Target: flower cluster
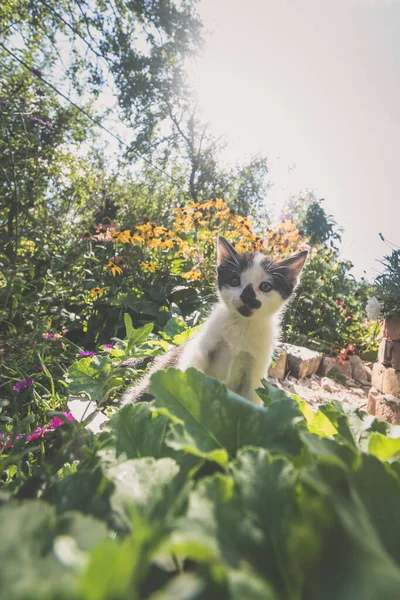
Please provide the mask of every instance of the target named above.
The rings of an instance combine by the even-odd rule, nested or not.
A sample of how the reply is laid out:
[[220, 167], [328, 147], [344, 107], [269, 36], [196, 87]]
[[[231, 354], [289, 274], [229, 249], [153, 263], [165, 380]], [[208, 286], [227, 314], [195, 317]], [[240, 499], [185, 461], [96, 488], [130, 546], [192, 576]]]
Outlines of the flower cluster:
[[[60, 426], [64, 425], [65, 421], [57, 417], [53, 417], [49, 424], [41, 427], [37, 427], [35, 431], [31, 434], [27, 436], [26, 441], [30, 442], [36, 439], [43, 438], [48, 438], [50, 434]], [[11, 435], [6, 436], [4, 433], [0, 432], [0, 448], [8, 449], [13, 447], [13, 439]], [[68, 412], [64, 412], [63, 415], [66, 419], [72, 422], [75, 420], [72, 414]], [[17, 434], [14, 439], [15, 441], [26, 437], [22, 434]]]
[[63, 337], [61, 334], [55, 333], [43, 333], [42, 336], [44, 339], [49, 340], [58, 340], [62, 338]]

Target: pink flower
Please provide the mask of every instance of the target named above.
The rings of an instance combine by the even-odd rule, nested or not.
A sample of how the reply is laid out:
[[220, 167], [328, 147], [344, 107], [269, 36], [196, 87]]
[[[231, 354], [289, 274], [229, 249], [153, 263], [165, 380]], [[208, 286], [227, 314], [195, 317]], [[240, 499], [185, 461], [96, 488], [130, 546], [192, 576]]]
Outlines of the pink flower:
[[[64, 423], [65, 422], [58, 417], [56, 416], [52, 418], [50, 422], [50, 427], [54, 427], [53, 428], [60, 426], [64, 424]], [[75, 421], [75, 419], [72, 414], [68, 412], [64, 412], [63, 415], [65, 417], [70, 421]]]
[[101, 345], [104, 347], [102, 348], [108, 349], [112, 349], [114, 348], [114, 344], [108, 343], [109, 344], [105, 344]]
[[49, 121], [45, 121], [37, 117], [31, 117], [31, 120], [38, 123], [39, 124], [46, 127], [48, 129], [52, 131], [53, 130], [53, 126]]
[[[51, 420], [49, 425], [37, 428], [34, 433], [28, 436], [28, 442], [41, 437], [48, 438], [50, 433], [50, 432], [54, 431], [57, 427], [64, 425], [64, 421], [59, 418], [60, 417], [55, 416]], [[69, 421], [75, 421], [75, 420], [71, 413], [65, 411], [63, 414]]]
[[49, 433], [49, 429], [48, 428], [44, 426], [45, 427], [38, 427], [35, 431], [34, 433], [27, 437], [28, 441], [31, 441], [38, 438], [43, 437], [48, 437]]
[[43, 332], [42, 337], [47, 340], [54, 339], [58, 340], [62, 338], [62, 335], [57, 333], [44, 333]]
[[29, 388], [33, 385], [34, 381], [33, 377], [29, 377], [23, 379], [19, 381], [13, 386], [13, 390], [18, 392], [27, 390]]
[[79, 353], [80, 356], [85, 357], [90, 357], [96, 354], [96, 352], [92, 351], [88, 351], [80, 350]]

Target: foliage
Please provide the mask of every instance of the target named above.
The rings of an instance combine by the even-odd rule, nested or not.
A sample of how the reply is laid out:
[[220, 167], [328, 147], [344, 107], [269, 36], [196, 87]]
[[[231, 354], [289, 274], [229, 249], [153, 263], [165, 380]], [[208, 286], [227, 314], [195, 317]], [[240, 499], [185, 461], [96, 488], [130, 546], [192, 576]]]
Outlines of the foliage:
[[[2, 538], [0, 577], [2, 594], [11, 600], [57, 597], [80, 600], [121, 598], [268, 598], [272, 600], [307, 598], [395, 598], [400, 581], [400, 553], [396, 503], [400, 485], [398, 429], [356, 410], [348, 412], [336, 401], [314, 412], [302, 401], [264, 383], [260, 395], [268, 408], [257, 407], [226, 389], [223, 384], [191, 368], [185, 373], [172, 369], [156, 374], [152, 380], [154, 402], [107, 409], [111, 417], [96, 436], [81, 423], [68, 420], [40, 440], [29, 441], [27, 434], [10, 419], [1, 448], [0, 467], [4, 490], [0, 506]], [[155, 352], [150, 328], [134, 329], [129, 318], [124, 319], [127, 336], [99, 354], [73, 362], [65, 377], [75, 398], [89, 399], [103, 409], [105, 399], [115, 396], [115, 381], [121, 374], [121, 361]], [[37, 404], [48, 384], [44, 376], [54, 370], [56, 362], [51, 356], [32, 386], [21, 392], [11, 390], [12, 379], [7, 375], [5, 382], [10, 398], [23, 396], [38, 418], [45, 419], [49, 406]], [[17, 416], [16, 407], [2, 403], [3, 428], [6, 414]]]
[[325, 199], [317, 199], [313, 193], [309, 192], [305, 197], [301, 196], [292, 198], [285, 206], [283, 212], [285, 217], [293, 221], [312, 246], [319, 245], [328, 246], [335, 249], [335, 243], [341, 241], [340, 230], [332, 215], [327, 214], [322, 204]]
[[356, 281], [350, 272], [352, 264], [340, 258], [336, 249], [316, 245], [311, 251], [303, 272], [298, 294], [286, 313], [285, 320], [288, 341], [302, 345], [312, 345], [317, 349], [328, 351], [345, 348], [349, 344], [354, 344], [359, 352], [363, 353], [376, 350], [378, 330], [376, 324], [366, 321], [365, 307], [371, 292], [371, 286], [364, 280]]
[[375, 278], [375, 287], [376, 295], [381, 303], [381, 311], [385, 317], [400, 311], [400, 249], [393, 249], [391, 254], [383, 258], [384, 271]]

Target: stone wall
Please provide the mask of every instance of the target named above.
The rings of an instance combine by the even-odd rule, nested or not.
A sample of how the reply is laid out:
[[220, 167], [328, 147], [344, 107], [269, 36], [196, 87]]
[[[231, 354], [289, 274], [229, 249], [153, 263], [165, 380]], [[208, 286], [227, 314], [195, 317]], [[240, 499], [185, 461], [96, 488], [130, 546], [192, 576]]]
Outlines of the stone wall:
[[378, 355], [378, 362], [374, 364], [372, 372], [372, 387], [369, 394], [368, 405], [368, 411], [379, 418], [396, 424], [400, 424], [400, 315], [395, 315], [385, 319], [382, 324], [381, 329], [381, 338]]

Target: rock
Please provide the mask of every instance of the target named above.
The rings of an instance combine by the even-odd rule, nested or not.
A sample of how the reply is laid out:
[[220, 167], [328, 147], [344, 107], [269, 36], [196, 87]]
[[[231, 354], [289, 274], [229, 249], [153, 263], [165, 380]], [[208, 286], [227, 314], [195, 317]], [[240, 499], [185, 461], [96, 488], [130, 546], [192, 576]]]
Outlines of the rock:
[[373, 366], [372, 371], [372, 376], [371, 380], [372, 386], [378, 390], [380, 392], [382, 392], [383, 388], [383, 382], [385, 367], [383, 364], [379, 363], [375, 363]]
[[366, 396], [366, 392], [363, 389], [359, 388], [353, 388], [352, 390], [352, 394], [354, 394], [360, 397], [361, 398]]
[[287, 352], [282, 349], [278, 350], [279, 354], [277, 358], [276, 357], [275, 365], [269, 368], [269, 377], [273, 377], [282, 382], [285, 377], [286, 366], [287, 360]]
[[396, 370], [400, 370], [400, 341], [394, 341], [386, 339], [382, 339], [379, 346], [378, 357], [378, 362], [379, 362], [387, 366], [390, 366]]
[[380, 394], [376, 388], [372, 387], [369, 393], [367, 407], [367, 411], [378, 419], [383, 421], [387, 421], [393, 424], [400, 424], [400, 400], [394, 396], [389, 394], [386, 395]]
[[352, 376], [353, 379], [359, 382], [364, 384], [368, 384], [371, 380], [369, 376], [368, 372], [361, 358], [356, 355], [350, 356], [350, 361]]
[[299, 379], [310, 376], [316, 373], [320, 365], [322, 358], [321, 353], [307, 349], [308, 348], [287, 344], [283, 344], [282, 347], [287, 353], [287, 371], [293, 376]]
[[375, 363], [373, 368], [372, 375], [372, 385], [379, 391], [384, 394], [390, 394], [400, 398], [400, 370], [396, 370], [390, 367], [385, 366], [380, 363]]
[[338, 385], [337, 385], [335, 381], [327, 377], [323, 377], [321, 380], [321, 385], [322, 389], [330, 393], [338, 393], [340, 389]]
[[392, 341], [400, 340], [400, 314], [396, 314], [391, 316], [384, 319], [381, 328], [381, 338], [386, 338]]
[[327, 376], [334, 369], [339, 374], [345, 377], [352, 377], [352, 370], [351, 366], [350, 361], [344, 361], [344, 364], [340, 363], [336, 357], [324, 357], [321, 364], [319, 369], [318, 374], [322, 376]]

